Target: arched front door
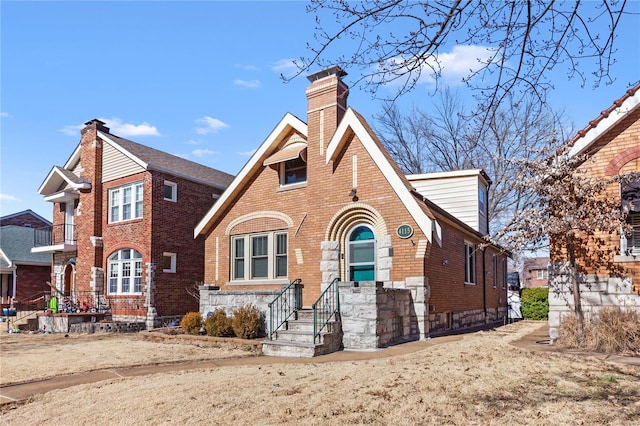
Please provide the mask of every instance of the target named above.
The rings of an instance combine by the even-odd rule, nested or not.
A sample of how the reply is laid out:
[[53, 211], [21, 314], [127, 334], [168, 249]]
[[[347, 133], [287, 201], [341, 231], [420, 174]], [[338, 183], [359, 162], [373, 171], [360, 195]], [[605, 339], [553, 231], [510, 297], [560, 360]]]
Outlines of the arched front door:
[[357, 225], [347, 234], [347, 273], [349, 281], [375, 281], [375, 266], [376, 258], [375, 235], [372, 228], [366, 225]]
[[67, 264], [64, 271], [64, 283], [63, 294], [66, 296], [71, 296], [72, 289], [74, 282], [74, 274], [73, 265], [71, 264]]

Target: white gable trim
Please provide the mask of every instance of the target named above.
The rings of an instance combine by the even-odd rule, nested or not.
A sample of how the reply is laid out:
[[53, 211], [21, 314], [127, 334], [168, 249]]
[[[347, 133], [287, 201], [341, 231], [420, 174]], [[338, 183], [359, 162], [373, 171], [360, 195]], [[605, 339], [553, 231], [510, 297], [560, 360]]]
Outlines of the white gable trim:
[[307, 137], [307, 125], [299, 119], [291, 114], [287, 113], [256, 151], [216, 202], [194, 229], [194, 238], [208, 230], [209, 225], [219, 214], [233, 199], [233, 194], [240, 189], [250, 176], [263, 167], [263, 163], [274, 146], [280, 143], [284, 134], [288, 133], [290, 128]]
[[596, 126], [592, 128], [570, 148], [568, 155], [571, 157], [580, 154], [601, 136], [608, 131], [640, 104], [640, 90], [637, 90], [634, 95], [629, 97], [618, 107], [611, 112], [608, 117], [602, 119]]
[[1, 248], [0, 251], [0, 257], [2, 257], [6, 262], [9, 266], [6, 268], [12, 270], [16, 269], [16, 267], [14, 263], [12, 261], [4, 252]]
[[425, 214], [413, 196], [407, 189], [402, 180], [359, 119], [353, 109], [349, 108], [346, 113], [336, 131], [328, 144], [326, 154], [326, 164], [333, 160], [347, 140], [349, 135], [349, 129], [358, 137], [362, 144], [374, 161], [381, 172], [385, 177], [403, 204], [431, 243], [433, 239], [433, 220], [427, 216]]
[[56, 192], [46, 192], [46, 189], [53, 180], [57, 178], [58, 180], [54, 185], [55, 188], [59, 187], [62, 181], [66, 182], [70, 187], [76, 190], [85, 189], [91, 189], [91, 184], [87, 182], [83, 182], [77, 183], [69, 180], [64, 174], [59, 171], [59, 167], [54, 166], [49, 173], [39, 188], [38, 193], [45, 196], [51, 195]]
[[99, 131], [97, 133], [99, 137], [103, 139], [107, 143], [127, 157], [146, 170], [148, 168], [148, 164], [143, 161], [125, 149], [121, 146], [115, 141], [109, 137], [109, 135]]

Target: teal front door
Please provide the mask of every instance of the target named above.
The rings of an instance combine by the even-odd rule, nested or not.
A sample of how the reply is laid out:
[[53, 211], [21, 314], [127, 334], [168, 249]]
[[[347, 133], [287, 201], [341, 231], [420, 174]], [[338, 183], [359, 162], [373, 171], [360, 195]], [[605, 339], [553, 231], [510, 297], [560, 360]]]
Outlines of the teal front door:
[[372, 229], [366, 225], [358, 225], [351, 230], [348, 235], [347, 265], [349, 281], [375, 281], [375, 262], [376, 258], [375, 235]]

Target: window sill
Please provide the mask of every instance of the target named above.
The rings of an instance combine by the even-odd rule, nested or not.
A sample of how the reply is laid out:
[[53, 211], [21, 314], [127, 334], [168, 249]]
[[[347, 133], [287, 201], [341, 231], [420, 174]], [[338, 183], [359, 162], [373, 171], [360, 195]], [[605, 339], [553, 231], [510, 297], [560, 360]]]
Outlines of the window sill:
[[277, 192], [281, 192], [302, 188], [307, 186], [307, 182], [305, 181], [306, 182], [301, 182], [293, 184], [286, 185], [282, 185], [275, 191]]
[[466, 286], [476, 286], [476, 283], [466, 282], [463, 284]]
[[235, 285], [240, 286], [246, 286], [269, 285], [279, 285], [288, 284], [291, 282], [287, 279], [264, 279], [262, 280], [245, 280], [229, 281], [226, 285], [233, 286]]
[[129, 224], [140, 222], [144, 221], [142, 217], [139, 218], [129, 219], [121, 221], [107, 223], [107, 226], [130, 225]]
[[640, 254], [635, 254], [637, 255], [618, 255], [614, 256], [614, 262], [620, 263], [629, 262], [640, 262]]

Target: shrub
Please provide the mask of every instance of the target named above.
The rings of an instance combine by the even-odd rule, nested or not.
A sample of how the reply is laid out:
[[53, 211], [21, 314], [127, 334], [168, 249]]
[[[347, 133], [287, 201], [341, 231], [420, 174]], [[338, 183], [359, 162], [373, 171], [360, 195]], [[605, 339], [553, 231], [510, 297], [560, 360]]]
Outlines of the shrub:
[[234, 335], [234, 331], [232, 325], [232, 318], [227, 317], [226, 311], [222, 308], [218, 308], [205, 319], [204, 325], [208, 336], [228, 337]]
[[535, 288], [526, 288], [522, 290], [521, 297], [521, 311], [524, 319], [539, 320], [544, 320], [548, 318], [549, 307], [548, 296], [548, 288], [540, 287]]
[[186, 333], [191, 334], [198, 334], [202, 327], [202, 318], [199, 312], [189, 312], [180, 320], [180, 326]]
[[251, 339], [259, 336], [262, 320], [260, 311], [256, 306], [249, 304], [240, 307], [234, 310], [233, 314], [232, 325], [234, 333], [238, 337], [246, 339]]
[[578, 348], [591, 351], [612, 354], [622, 354], [636, 356], [640, 356], [640, 313], [632, 311], [623, 312], [617, 307], [605, 307], [597, 315], [593, 315], [584, 321], [584, 331], [585, 339], [581, 347], [578, 343], [575, 314], [563, 318], [560, 326], [558, 339], [555, 343], [561, 347], [572, 348]]

